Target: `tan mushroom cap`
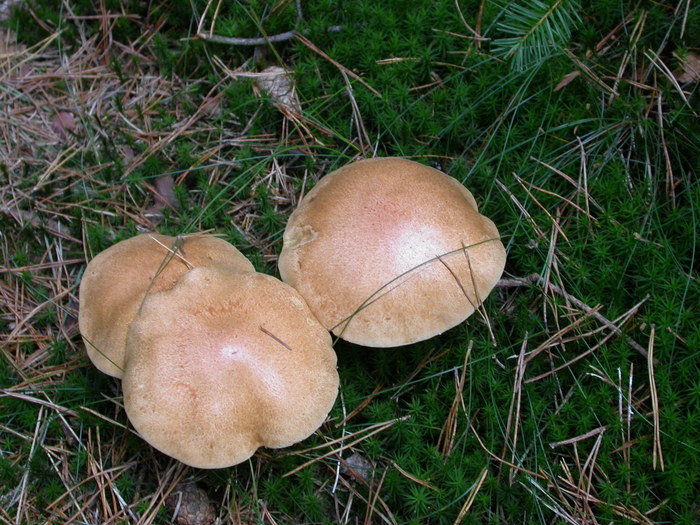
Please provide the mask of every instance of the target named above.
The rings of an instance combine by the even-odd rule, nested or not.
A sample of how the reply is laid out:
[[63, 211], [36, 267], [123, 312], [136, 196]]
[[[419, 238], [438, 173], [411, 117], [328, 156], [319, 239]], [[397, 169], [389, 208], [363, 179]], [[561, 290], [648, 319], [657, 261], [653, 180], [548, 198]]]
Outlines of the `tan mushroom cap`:
[[145, 294], [169, 289], [190, 267], [205, 266], [218, 266], [237, 271], [255, 271], [253, 266], [232, 244], [211, 235], [195, 234], [179, 238], [155, 234], [141, 234], [120, 242], [101, 252], [89, 262], [82, 277], [79, 292], [79, 327], [90, 359], [97, 368], [105, 373], [120, 378], [123, 373], [125, 340], [128, 326], [136, 314]]
[[336, 399], [339, 380], [330, 335], [317, 321], [298, 292], [273, 277], [257, 273], [235, 273], [215, 268], [199, 267], [185, 274], [171, 290], [148, 295], [128, 332], [126, 368], [123, 378], [124, 403], [128, 417], [140, 435], [156, 449], [189, 465], [200, 468], [221, 468], [245, 461], [261, 446], [276, 448], [289, 446], [309, 436], [322, 424]]
[[282, 279], [299, 291], [321, 323], [340, 337], [354, 343], [375, 347], [399, 346], [430, 338], [464, 321], [487, 296], [503, 273], [506, 256], [497, 228], [492, 221], [480, 214], [473, 195], [455, 179], [433, 168], [400, 158], [377, 158], [354, 162], [326, 176], [305, 196], [288, 221], [278, 265]]

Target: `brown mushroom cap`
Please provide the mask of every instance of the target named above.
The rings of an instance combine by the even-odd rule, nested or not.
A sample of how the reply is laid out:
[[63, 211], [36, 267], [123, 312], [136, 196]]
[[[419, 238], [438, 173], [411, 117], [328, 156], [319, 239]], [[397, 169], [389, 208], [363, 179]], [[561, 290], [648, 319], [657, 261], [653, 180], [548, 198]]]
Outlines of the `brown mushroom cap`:
[[120, 242], [101, 252], [89, 262], [82, 277], [79, 290], [79, 326], [89, 357], [95, 366], [103, 372], [119, 378], [123, 372], [125, 340], [128, 326], [136, 314], [145, 294], [169, 289], [190, 267], [205, 266], [218, 266], [237, 271], [254, 271], [254, 267], [237, 249], [227, 242], [211, 235], [195, 234], [178, 238], [155, 234], [142, 234]]
[[354, 162], [324, 177], [304, 198], [291, 216], [285, 230], [279, 268], [282, 279], [299, 291], [323, 325], [343, 339], [366, 346], [381, 347], [398, 346], [430, 338], [460, 323], [474, 312], [495, 285], [504, 270], [506, 254], [497, 229], [491, 220], [479, 214], [476, 202], [471, 193], [455, 179], [427, 166], [400, 158], [377, 158]]
[[273, 277], [257, 273], [235, 273], [216, 268], [199, 267], [186, 273], [172, 289], [147, 296], [128, 333], [126, 365], [123, 380], [124, 402], [129, 419], [143, 438], [158, 450], [194, 467], [215, 468], [230, 466], [246, 460], [261, 446], [276, 448], [289, 446], [307, 437], [321, 425], [335, 401], [338, 390], [336, 359], [329, 333], [319, 324], [298, 292]]

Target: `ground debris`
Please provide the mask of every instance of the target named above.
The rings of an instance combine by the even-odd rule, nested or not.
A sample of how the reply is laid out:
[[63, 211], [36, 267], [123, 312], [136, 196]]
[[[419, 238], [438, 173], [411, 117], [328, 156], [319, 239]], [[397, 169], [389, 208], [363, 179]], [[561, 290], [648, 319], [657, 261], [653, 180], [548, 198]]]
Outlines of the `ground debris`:
[[368, 459], [360, 453], [354, 453], [347, 458], [341, 467], [341, 472], [348, 475], [353, 478], [360, 479], [366, 482], [369, 481], [372, 471], [375, 469], [375, 465]]
[[691, 51], [690, 51], [682, 55], [674, 53], [680, 64], [680, 69], [674, 73], [679, 83], [684, 84], [690, 82], [697, 82], [700, 78], [700, 55]]
[[270, 66], [255, 77], [255, 87], [261, 92], [269, 96], [280, 109], [283, 113], [290, 112], [294, 114], [301, 114], [301, 106], [291, 74], [284, 68], [277, 66]]
[[173, 523], [180, 525], [208, 525], [215, 522], [216, 518], [216, 513], [214, 507], [205, 491], [191, 482], [180, 482], [166, 500], [166, 506], [170, 515], [172, 515]]

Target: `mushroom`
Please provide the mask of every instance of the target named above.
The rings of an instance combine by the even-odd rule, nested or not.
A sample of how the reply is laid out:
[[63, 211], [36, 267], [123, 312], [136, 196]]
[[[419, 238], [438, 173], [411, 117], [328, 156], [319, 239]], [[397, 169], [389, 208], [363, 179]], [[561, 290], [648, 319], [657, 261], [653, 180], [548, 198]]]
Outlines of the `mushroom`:
[[171, 237], [153, 233], [139, 235], [120, 242], [101, 252], [89, 262], [82, 277], [79, 290], [79, 326], [89, 357], [95, 366], [104, 373], [120, 378], [123, 374], [124, 348], [128, 326], [134, 318], [145, 295], [168, 289], [190, 268], [200, 266], [217, 266], [243, 272], [252, 272], [255, 268], [235, 247], [223, 240], [212, 235], [196, 234], [180, 237]]
[[497, 229], [492, 221], [480, 214], [474, 196], [457, 180], [433, 168], [401, 158], [376, 158], [351, 163], [324, 177], [303, 199], [288, 221], [283, 238], [283, 247], [278, 261], [281, 278], [299, 291], [321, 323], [338, 336], [353, 343], [375, 347], [400, 346], [429, 338], [457, 325], [471, 315], [496, 284], [504, 269], [506, 254]]
[[221, 468], [245, 461], [261, 446], [276, 448], [286, 447], [308, 437], [322, 424], [336, 399], [339, 380], [330, 335], [317, 321], [298, 292], [273, 277], [258, 273], [236, 273], [221, 268], [199, 267], [187, 272], [170, 290], [149, 294], [128, 330], [125, 372], [123, 378], [124, 404], [128, 417], [139, 434], [156, 449], [189, 465], [200, 468]]

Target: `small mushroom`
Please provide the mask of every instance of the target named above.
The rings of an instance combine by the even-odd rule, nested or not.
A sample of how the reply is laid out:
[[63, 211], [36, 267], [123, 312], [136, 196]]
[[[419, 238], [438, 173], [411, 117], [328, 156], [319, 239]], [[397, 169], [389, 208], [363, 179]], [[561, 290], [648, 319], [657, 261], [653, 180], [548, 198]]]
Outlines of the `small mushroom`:
[[399, 346], [430, 338], [464, 321], [487, 296], [504, 271], [506, 252], [493, 222], [479, 213], [476, 201], [469, 190], [452, 177], [430, 167], [400, 158], [377, 158], [354, 162], [326, 176], [305, 196], [291, 216], [284, 233], [279, 269], [282, 279], [299, 291], [323, 325], [340, 337], [357, 344], [375, 347]]
[[204, 468], [226, 467], [245, 461], [261, 446], [276, 448], [286, 447], [306, 438], [322, 424], [336, 399], [339, 380], [330, 335], [317, 321], [298, 292], [273, 277], [258, 273], [237, 273], [214, 267], [197, 267], [188, 272], [169, 290], [150, 294], [144, 300], [141, 310], [129, 327], [123, 384], [124, 404], [128, 417], [139, 434], [156, 449], [193, 467]]
[[95, 366], [104, 373], [120, 378], [123, 374], [124, 358], [124, 348], [128, 326], [134, 318], [145, 295], [168, 289], [190, 268], [200, 266], [215, 266], [229, 268], [236, 271], [252, 272], [255, 268], [235, 247], [223, 240], [212, 235], [196, 234], [180, 237], [171, 237], [153, 233], [138, 235], [120, 242], [101, 252], [89, 262], [82, 277], [79, 290], [79, 326], [89, 357]]

